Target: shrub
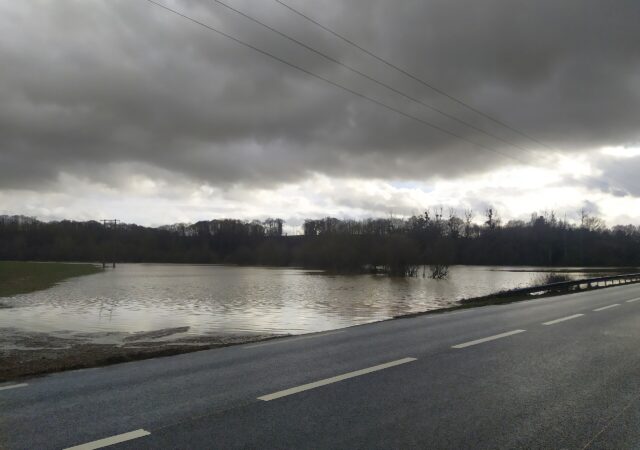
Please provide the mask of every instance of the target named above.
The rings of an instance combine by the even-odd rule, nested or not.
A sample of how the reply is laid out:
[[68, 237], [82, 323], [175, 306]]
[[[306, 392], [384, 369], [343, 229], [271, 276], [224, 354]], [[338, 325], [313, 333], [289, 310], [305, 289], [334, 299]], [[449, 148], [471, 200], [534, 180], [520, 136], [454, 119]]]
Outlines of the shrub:
[[566, 274], [562, 273], [552, 272], [541, 274], [537, 277], [536, 277], [532, 283], [533, 286], [547, 285], [550, 284], [563, 282], [572, 281], [572, 277]]

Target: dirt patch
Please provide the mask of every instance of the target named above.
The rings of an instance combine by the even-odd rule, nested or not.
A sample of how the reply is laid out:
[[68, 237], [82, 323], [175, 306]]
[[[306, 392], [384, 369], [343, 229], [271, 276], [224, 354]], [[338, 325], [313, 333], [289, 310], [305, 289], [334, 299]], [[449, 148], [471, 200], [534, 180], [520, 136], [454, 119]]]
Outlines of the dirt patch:
[[264, 340], [277, 335], [218, 335], [214, 334], [196, 335], [184, 335], [188, 330], [188, 326], [140, 333], [75, 333], [62, 331], [55, 333], [39, 333], [10, 328], [0, 328], [0, 382], [60, 371], [101, 366], [117, 363], [170, 355]]

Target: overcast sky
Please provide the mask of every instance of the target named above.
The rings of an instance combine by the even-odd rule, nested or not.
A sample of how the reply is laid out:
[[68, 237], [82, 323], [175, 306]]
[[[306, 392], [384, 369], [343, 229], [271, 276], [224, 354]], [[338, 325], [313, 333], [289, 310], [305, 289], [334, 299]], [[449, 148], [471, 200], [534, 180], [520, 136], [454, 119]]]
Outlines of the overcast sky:
[[[27, 214], [46, 220], [114, 218], [149, 225], [229, 217], [248, 218], [283, 217], [293, 230], [304, 218], [408, 215], [438, 206], [481, 211], [492, 205], [506, 221], [549, 209], [572, 220], [583, 207], [613, 223], [640, 223], [640, 8], [638, 0], [597, 1], [583, 0], [418, 0], [282, 0], [291, 6], [450, 95], [530, 136], [533, 140], [487, 119], [352, 47], [272, 0], [224, 0], [230, 5], [418, 101], [412, 101], [303, 48], [210, 0], [163, 0], [159, 2], [337, 84], [389, 106], [394, 111], [278, 62], [144, 0], [0, 0], [0, 214]], [[426, 107], [425, 103], [473, 126], [467, 126]], [[430, 122], [448, 133], [426, 126]]]

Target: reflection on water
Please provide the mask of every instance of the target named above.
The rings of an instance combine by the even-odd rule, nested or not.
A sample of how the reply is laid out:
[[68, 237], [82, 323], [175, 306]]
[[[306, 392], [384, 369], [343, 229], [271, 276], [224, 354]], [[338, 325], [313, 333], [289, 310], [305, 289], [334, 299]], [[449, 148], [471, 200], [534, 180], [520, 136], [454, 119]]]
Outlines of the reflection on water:
[[483, 295], [500, 290], [529, 285], [540, 273], [535, 270], [513, 272], [504, 267], [455, 266], [451, 268], [449, 280], [413, 279], [397, 279], [371, 275], [331, 276], [295, 269], [189, 265], [147, 264], [121, 264], [117, 269], [69, 280], [47, 290], [2, 300], [15, 308], [0, 309], [0, 327], [14, 327], [34, 331], [57, 331], [64, 330], [94, 332], [115, 331], [133, 332], [171, 327], [190, 326], [190, 333], [297, 333], [327, 330], [384, 319], [407, 313], [453, 306], [458, 299]]

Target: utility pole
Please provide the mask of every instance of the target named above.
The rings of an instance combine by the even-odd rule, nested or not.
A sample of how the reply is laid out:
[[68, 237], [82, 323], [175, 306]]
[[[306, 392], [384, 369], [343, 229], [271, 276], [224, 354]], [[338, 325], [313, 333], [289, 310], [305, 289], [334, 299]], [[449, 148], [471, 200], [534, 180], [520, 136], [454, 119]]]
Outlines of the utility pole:
[[[107, 238], [110, 234], [112, 238], [111, 259], [113, 268], [117, 267], [116, 266], [115, 247], [115, 233], [119, 220], [117, 219], [103, 219], [102, 221], [105, 232], [105, 238]], [[107, 263], [108, 258], [106, 248], [104, 249], [102, 267], [105, 268]]]

